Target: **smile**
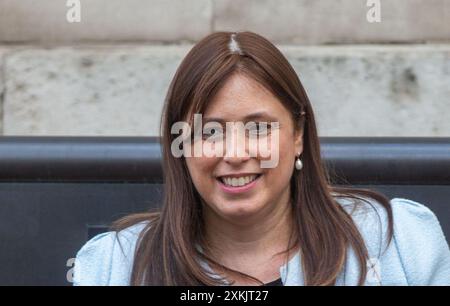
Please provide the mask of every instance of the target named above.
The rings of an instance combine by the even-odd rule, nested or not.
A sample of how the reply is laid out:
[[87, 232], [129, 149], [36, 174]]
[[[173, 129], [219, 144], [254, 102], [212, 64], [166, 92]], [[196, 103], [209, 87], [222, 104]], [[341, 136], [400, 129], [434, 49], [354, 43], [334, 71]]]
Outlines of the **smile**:
[[250, 183], [256, 179], [258, 175], [250, 175], [248, 176], [236, 177], [230, 178], [232, 177], [221, 177], [221, 180], [225, 185], [233, 187], [237, 187], [246, 185]]
[[262, 174], [247, 174], [240, 176], [226, 176], [218, 177], [217, 179], [222, 190], [228, 193], [237, 193], [244, 192], [254, 187], [259, 180]]

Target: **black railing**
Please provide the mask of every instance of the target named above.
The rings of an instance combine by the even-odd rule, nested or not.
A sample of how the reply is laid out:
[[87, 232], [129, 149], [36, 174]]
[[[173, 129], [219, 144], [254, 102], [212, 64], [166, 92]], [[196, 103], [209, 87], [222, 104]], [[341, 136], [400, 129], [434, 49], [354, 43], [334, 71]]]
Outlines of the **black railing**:
[[[0, 181], [72, 182], [76, 181], [147, 182], [162, 182], [161, 156], [159, 139], [154, 137], [0, 137]], [[322, 156], [327, 164], [341, 176], [345, 177], [351, 184], [397, 184], [444, 185], [450, 183], [450, 138], [377, 138], [321, 137]]]
[[[160, 207], [163, 193], [160, 145], [157, 138], [145, 137], [0, 137], [0, 260], [2, 267], [0, 274], [0, 284], [70, 284], [65, 276], [70, 275], [71, 264], [77, 250], [92, 236], [107, 229], [111, 222], [124, 215]], [[333, 177], [336, 185], [349, 185], [377, 190], [391, 198], [400, 197], [412, 199], [430, 207], [439, 219], [448, 240], [450, 232], [450, 138], [341, 138], [325, 137], [320, 139], [323, 159]]]

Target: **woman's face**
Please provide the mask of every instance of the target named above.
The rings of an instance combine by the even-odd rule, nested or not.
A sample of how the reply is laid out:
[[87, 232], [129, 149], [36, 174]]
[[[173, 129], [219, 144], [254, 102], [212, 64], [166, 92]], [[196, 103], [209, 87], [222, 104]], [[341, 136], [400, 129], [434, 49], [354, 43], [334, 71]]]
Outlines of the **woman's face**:
[[[186, 157], [187, 165], [195, 187], [204, 201], [205, 209], [219, 217], [234, 222], [242, 222], [272, 213], [279, 207], [285, 206], [290, 199], [290, 180], [294, 170], [294, 164], [296, 156], [303, 151], [302, 139], [303, 133], [294, 129], [294, 124], [290, 113], [276, 97], [257, 82], [241, 74], [234, 74], [226, 82], [210, 103], [202, 115], [203, 123], [210, 118], [223, 123], [223, 153], [213, 157]], [[278, 122], [278, 143], [270, 145], [271, 137], [275, 137], [273, 132], [260, 139], [268, 143], [270, 155], [276, 154], [274, 150], [278, 150], [279, 161], [275, 168], [261, 168], [261, 161], [268, 159], [267, 155], [261, 154], [259, 149], [251, 148], [247, 137], [244, 147], [246, 152], [240, 154], [235, 150], [227, 149], [226, 142], [228, 137], [232, 141], [236, 141], [237, 137], [236, 129], [230, 135], [226, 131], [226, 122], [241, 122], [245, 124], [250, 121], [257, 122]], [[260, 113], [258, 117], [251, 116], [256, 113]], [[201, 139], [202, 144], [208, 140]]]

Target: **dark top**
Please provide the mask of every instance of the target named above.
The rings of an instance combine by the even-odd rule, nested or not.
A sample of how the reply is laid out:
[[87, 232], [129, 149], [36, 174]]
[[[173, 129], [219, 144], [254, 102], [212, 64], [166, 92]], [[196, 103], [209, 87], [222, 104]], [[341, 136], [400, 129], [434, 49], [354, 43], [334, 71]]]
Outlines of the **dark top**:
[[265, 285], [263, 286], [283, 286], [283, 284], [281, 280], [281, 278], [279, 278], [271, 282], [263, 284]]

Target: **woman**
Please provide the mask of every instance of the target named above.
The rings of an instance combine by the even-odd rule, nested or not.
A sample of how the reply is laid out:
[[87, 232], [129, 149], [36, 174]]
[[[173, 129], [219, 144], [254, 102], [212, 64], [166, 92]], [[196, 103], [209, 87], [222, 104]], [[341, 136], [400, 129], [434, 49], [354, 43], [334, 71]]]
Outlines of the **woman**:
[[[170, 86], [164, 107], [161, 126], [165, 191], [161, 212], [132, 215], [116, 222], [113, 231], [99, 235], [92, 239], [78, 252], [74, 272], [74, 284], [79, 285], [256, 285], [450, 285], [450, 251], [438, 221], [433, 213], [423, 205], [407, 199], [389, 199], [371, 190], [333, 187], [321, 160], [319, 142], [312, 107], [300, 81], [290, 64], [275, 46], [259, 35], [249, 32], [230, 33], [220, 32], [208, 36], [195, 45], [182, 62]], [[181, 144], [174, 128], [177, 123], [188, 122], [191, 128], [195, 116], [200, 114], [205, 127], [200, 129], [200, 138], [191, 138], [199, 129], [194, 126], [194, 132], [184, 130]], [[234, 125], [228, 130], [228, 123], [254, 123], [245, 133], [243, 143]], [[263, 154], [263, 150], [249, 144], [256, 139], [270, 142], [269, 154]], [[192, 155], [192, 144], [200, 144], [206, 151]], [[263, 167], [263, 161], [273, 160], [272, 166]], [[205, 124], [216, 123], [208, 129]]]

